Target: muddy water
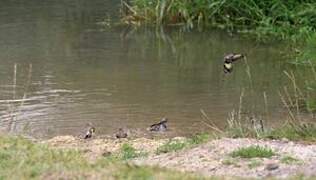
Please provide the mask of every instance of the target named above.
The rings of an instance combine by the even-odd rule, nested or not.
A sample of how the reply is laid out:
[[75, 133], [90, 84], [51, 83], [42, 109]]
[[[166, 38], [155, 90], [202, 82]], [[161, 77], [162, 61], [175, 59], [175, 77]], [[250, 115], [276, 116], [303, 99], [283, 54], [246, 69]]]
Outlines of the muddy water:
[[[170, 121], [168, 135], [185, 135], [208, 130], [203, 121], [202, 109], [210, 120], [219, 126], [224, 127], [231, 112], [238, 112], [242, 93], [242, 107], [240, 111], [243, 116], [262, 118], [268, 126], [281, 122], [286, 119], [287, 115], [280, 101], [278, 92], [288, 82], [282, 70], [292, 68], [285, 65], [279, 53], [282, 47], [279, 43], [259, 44], [252, 40], [233, 36], [228, 33], [219, 31], [186, 31], [179, 27], [158, 29], [141, 27], [135, 28], [123, 26], [108, 26], [104, 24], [117, 22], [118, 2], [108, 0], [56, 0], [39, 2], [35, 0], [21, 1], [15, 0], [0, 2], [0, 118], [1, 128], [38, 137], [49, 137], [57, 135], [78, 134], [89, 122], [96, 126], [98, 134], [110, 134], [121, 127], [145, 131], [146, 127], [164, 117], [168, 117]], [[241, 52], [247, 54], [247, 59], [235, 63], [233, 73], [225, 75], [222, 69], [222, 59], [224, 54], [229, 52]], [[263, 100], [266, 94], [267, 103]]]

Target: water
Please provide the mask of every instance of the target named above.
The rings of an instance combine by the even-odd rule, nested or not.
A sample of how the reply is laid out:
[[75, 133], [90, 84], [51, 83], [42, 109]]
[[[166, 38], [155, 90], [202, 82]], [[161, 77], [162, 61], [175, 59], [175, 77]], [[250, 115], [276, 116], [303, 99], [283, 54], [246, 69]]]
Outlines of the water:
[[[109, 27], [100, 23], [110, 17], [112, 22], [117, 21], [119, 4], [115, 1], [105, 0], [88, 1], [84, 0], [21, 1], [17, 0], [0, 2], [0, 116], [1, 128], [42, 138], [69, 134], [76, 135], [90, 122], [97, 127], [98, 134], [111, 134], [121, 127], [140, 130], [146, 132], [146, 127], [164, 117], [168, 117], [170, 121], [168, 134], [172, 136], [186, 135], [209, 130], [202, 121], [201, 109], [205, 111], [209, 119], [219, 126], [224, 127], [231, 111], [239, 111], [240, 95], [244, 93], [241, 111], [243, 115], [264, 118], [268, 126], [281, 123], [287, 118], [287, 114], [281, 103], [278, 93], [288, 82], [283, 70], [294, 69], [285, 64], [278, 52], [283, 49], [279, 43], [259, 44], [252, 40], [229, 35], [228, 33], [214, 30], [201, 32], [196, 31], [184, 32], [180, 27], [159, 29], [140, 27], [115, 26]], [[225, 75], [222, 69], [222, 58], [228, 52], [241, 52], [247, 54], [247, 59], [235, 63], [233, 74]], [[264, 92], [267, 97], [267, 107], [264, 100]]]

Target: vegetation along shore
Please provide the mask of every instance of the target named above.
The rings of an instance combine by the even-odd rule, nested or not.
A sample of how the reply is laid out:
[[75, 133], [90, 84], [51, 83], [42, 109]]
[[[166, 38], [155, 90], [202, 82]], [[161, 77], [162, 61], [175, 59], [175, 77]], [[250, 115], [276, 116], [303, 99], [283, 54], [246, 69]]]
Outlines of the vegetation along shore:
[[300, 1], [296, 0], [290, 1], [282, 1], [236, 0], [229, 1], [217, 0], [193, 1], [171, 0], [134, 0], [130, 1], [121, 1], [122, 17], [122, 21], [128, 24], [132, 24], [136, 25], [145, 24], [158, 26], [173, 25], [178, 25], [186, 27], [188, 29], [198, 28], [199, 29], [205, 29], [214, 27], [224, 29], [232, 33], [252, 34], [256, 38], [260, 40], [285, 40], [290, 42], [289, 48], [291, 49], [286, 54], [291, 56], [296, 62], [303, 63], [310, 61], [315, 62], [316, 55], [314, 50], [316, 34], [316, 2], [312, 1]]
[[46, 140], [35, 140], [1, 134], [0, 138], [1, 178], [16, 178], [54, 179], [58, 178], [75, 179], [84, 177], [86, 179], [153, 179], [228, 179], [261, 178], [311, 179], [316, 178], [316, 125], [306, 124], [301, 132], [297, 127], [290, 126], [278, 129], [254, 137], [250, 131], [244, 129], [244, 137], [240, 137], [240, 132], [230, 129], [214, 134], [197, 134], [190, 137], [156, 138], [135, 137], [131, 138], [99, 137], [98, 136], [87, 139], [71, 136], [59, 136]]

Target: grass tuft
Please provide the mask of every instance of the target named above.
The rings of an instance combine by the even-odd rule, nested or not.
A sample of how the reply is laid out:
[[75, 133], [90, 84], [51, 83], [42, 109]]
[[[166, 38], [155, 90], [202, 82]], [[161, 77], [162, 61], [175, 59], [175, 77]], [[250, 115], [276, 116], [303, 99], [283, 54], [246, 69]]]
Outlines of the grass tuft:
[[178, 151], [183, 149], [187, 147], [188, 147], [188, 143], [186, 142], [185, 142], [178, 140], [171, 140], [161, 146], [157, 148], [156, 153], [157, 154], [172, 152]]
[[157, 154], [172, 152], [178, 151], [188, 147], [191, 147], [195, 145], [201, 144], [206, 142], [210, 139], [210, 135], [205, 133], [200, 133], [202, 134], [197, 134], [189, 138], [181, 140], [171, 140], [161, 146], [157, 148], [156, 153]]
[[201, 144], [207, 142], [210, 138], [210, 134], [204, 133], [200, 133], [202, 134], [197, 134], [188, 139], [189, 144]]
[[121, 148], [119, 153], [118, 158], [122, 160], [127, 160], [139, 157], [142, 157], [147, 156], [147, 153], [143, 152], [138, 152], [135, 148], [130, 145], [126, 143], [124, 143]]
[[274, 152], [273, 150], [269, 148], [263, 147], [256, 145], [257, 146], [252, 146], [240, 148], [232, 152], [231, 155], [233, 157], [250, 158], [269, 158], [276, 154]]
[[250, 163], [248, 165], [249, 168], [252, 169], [258, 167], [262, 165], [262, 162], [258, 160], [255, 159], [255, 160], [250, 161]]
[[229, 166], [239, 167], [241, 166], [237, 163], [239, 162], [232, 158], [228, 158], [224, 159], [221, 163], [224, 165]]
[[299, 159], [293, 157], [288, 155], [284, 156], [283, 156], [280, 161], [281, 163], [288, 164], [298, 163], [299, 161]]

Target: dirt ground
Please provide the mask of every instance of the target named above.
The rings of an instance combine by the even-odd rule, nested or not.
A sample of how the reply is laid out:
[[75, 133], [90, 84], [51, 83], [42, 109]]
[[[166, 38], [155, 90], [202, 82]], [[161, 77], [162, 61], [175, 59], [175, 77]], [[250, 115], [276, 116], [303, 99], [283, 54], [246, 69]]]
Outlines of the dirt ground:
[[[192, 172], [208, 176], [243, 177], [256, 178], [269, 177], [284, 178], [296, 175], [312, 176], [316, 176], [316, 144], [308, 143], [293, 142], [286, 140], [262, 140], [242, 138], [238, 139], [225, 138], [210, 140], [206, 143], [198, 145], [175, 152], [171, 152], [158, 155], [155, 153], [157, 148], [170, 140], [168, 139], [149, 139], [147, 138], [125, 139], [99, 138], [87, 140], [78, 139], [72, 136], [61, 136], [40, 142], [56, 148], [76, 149], [83, 152], [88, 159], [92, 161], [106, 155], [118, 152], [122, 144], [127, 143], [134, 147], [134, 148], [143, 152], [147, 152], [149, 156], [146, 156], [130, 160], [129, 161], [138, 165], [153, 165], [183, 171]], [[270, 158], [253, 158], [249, 159], [243, 158], [232, 158], [230, 155], [231, 152], [241, 147], [246, 147], [252, 145], [257, 145], [271, 148], [277, 154]], [[291, 157], [297, 160], [288, 162], [283, 161], [287, 157]], [[177, 137], [176, 140], [183, 140], [186, 138]]]

